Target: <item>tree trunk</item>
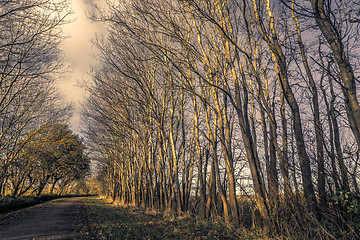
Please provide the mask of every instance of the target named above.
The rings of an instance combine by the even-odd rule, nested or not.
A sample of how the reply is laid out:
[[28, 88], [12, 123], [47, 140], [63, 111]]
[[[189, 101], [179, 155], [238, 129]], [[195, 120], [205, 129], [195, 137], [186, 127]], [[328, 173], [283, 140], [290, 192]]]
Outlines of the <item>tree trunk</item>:
[[343, 84], [343, 88], [342, 88], [345, 100], [346, 111], [350, 125], [352, 131], [359, 147], [360, 147], [360, 106], [357, 98], [356, 87], [356, 81], [353, 69], [351, 65], [343, 44], [341, 34], [337, 28], [336, 29], [336, 24], [332, 23], [330, 17], [326, 13], [324, 8], [325, 2], [324, 0], [311, 0], [314, 17], [318, 26], [328, 43], [333, 53], [333, 55], [339, 69]]
[[270, 21], [270, 33], [267, 33], [263, 28], [262, 19], [260, 16], [258, 11], [259, 7], [257, 1], [253, 0], [254, 10], [257, 24], [261, 34], [267, 43], [271, 51], [277, 74], [280, 85], [284, 93], [285, 98], [291, 110], [293, 118], [293, 128], [300, 164], [305, 198], [309, 204], [311, 209], [317, 208], [317, 204], [312, 180], [310, 164], [310, 160], [306, 151], [299, 106], [293, 93], [288, 79], [286, 59], [284, 55], [276, 33], [274, 18], [270, 8], [270, 4], [269, 0], [266, 0], [266, 8]]
[[[301, 33], [300, 24], [293, 10], [292, 15], [297, 27], [298, 46], [299, 44], [303, 64], [308, 78], [311, 89], [312, 96], [313, 110], [314, 125], [316, 140], [316, 158], [318, 165], [318, 188], [320, 203], [323, 207], [327, 205], [326, 197], [325, 180], [324, 154], [323, 149], [323, 140], [322, 129], [320, 121], [320, 117], [317, 88], [312, 74], [309, 66], [305, 50], [305, 47], [302, 40]], [[293, 1], [294, 6], [294, 0]]]

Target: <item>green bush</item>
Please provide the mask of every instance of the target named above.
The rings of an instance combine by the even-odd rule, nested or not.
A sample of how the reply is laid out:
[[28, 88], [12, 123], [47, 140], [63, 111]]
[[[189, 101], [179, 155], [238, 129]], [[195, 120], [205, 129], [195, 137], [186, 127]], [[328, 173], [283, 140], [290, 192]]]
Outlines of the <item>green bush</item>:
[[[340, 217], [337, 222], [341, 230], [346, 233], [351, 230], [360, 233], [360, 194], [355, 192], [339, 191], [331, 197], [336, 206]], [[335, 233], [340, 232], [338, 231], [334, 231]]]

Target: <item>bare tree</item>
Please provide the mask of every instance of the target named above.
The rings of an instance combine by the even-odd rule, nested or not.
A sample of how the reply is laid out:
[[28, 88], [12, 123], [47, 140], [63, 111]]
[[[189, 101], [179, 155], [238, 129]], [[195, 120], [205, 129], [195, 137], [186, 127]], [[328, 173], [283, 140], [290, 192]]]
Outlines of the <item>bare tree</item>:
[[65, 19], [69, 12], [66, 1], [26, 0], [22, 1], [2, 1], [0, 5], [0, 26], [1, 30], [0, 37], [0, 87], [1, 91], [0, 100], [0, 146], [2, 171], [1, 172], [1, 190], [3, 194], [9, 176], [7, 172], [11, 163], [16, 157], [19, 151], [18, 144], [26, 132], [48, 122], [53, 122], [64, 119], [68, 114], [71, 107], [63, 104], [61, 96], [55, 86], [57, 78], [62, 71], [61, 63], [62, 55], [59, 45], [62, 39], [61, 26], [66, 23]]

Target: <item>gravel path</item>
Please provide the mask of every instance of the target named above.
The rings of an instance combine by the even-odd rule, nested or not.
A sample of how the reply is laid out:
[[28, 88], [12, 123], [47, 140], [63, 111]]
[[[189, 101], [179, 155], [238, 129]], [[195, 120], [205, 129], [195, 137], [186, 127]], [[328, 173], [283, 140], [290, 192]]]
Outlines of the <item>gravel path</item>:
[[89, 238], [81, 235], [80, 230], [80, 224], [83, 218], [83, 206], [82, 206], [84, 198], [69, 198], [55, 201], [52, 203], [41, 207], [7, 223], [0, 230], [0, 240], [7, 240], [33, 239], [37, 240], [66, 239], [87, 239]]

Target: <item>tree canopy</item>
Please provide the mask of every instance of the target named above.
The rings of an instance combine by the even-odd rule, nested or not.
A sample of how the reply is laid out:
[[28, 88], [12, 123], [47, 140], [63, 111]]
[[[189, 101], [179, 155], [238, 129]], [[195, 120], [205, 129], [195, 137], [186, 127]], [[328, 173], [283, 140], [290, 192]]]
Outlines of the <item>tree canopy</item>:
[[[58, 185], [61, 191], [74, 180], [79, 180], [84, 178], [89, 170], [90, 166], [90, 161], [84, 151], [85, 149], [81, 139], [70, 130], [68, 125], [60, 123], [54, 124], [45, 124], [38, 129], [30, 132], [22, 143], [22, 148], [18, 157], [16, 166], [20, 169], [19, 174], [27, 174], [18, 188], [13, 188], [13, 195], [20, 194], [20, 186], [23, 186], [22, 193], [26, 189], [31, 189], [39, 196], [47, 185], [51, 184], [50, 193], [53, 193], [54, 188]], [[22, 178], [15, 177], [14, 180], [18, 181]]]

